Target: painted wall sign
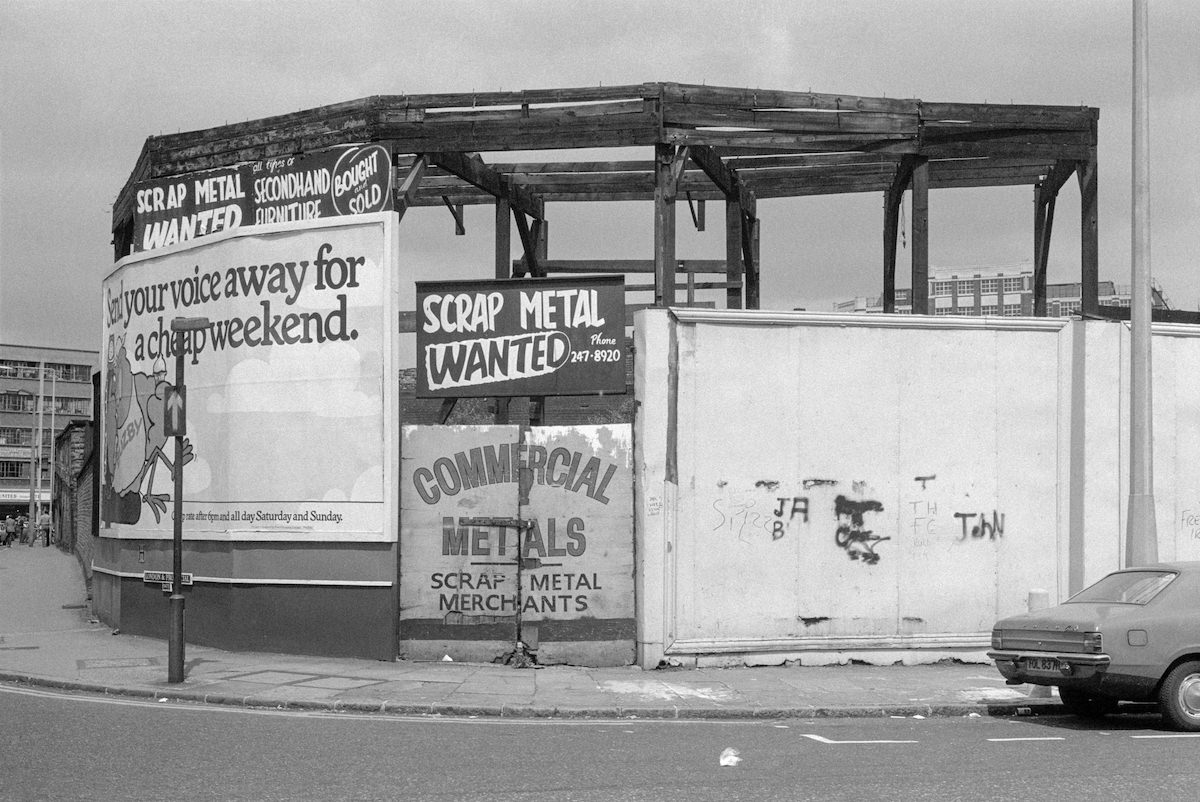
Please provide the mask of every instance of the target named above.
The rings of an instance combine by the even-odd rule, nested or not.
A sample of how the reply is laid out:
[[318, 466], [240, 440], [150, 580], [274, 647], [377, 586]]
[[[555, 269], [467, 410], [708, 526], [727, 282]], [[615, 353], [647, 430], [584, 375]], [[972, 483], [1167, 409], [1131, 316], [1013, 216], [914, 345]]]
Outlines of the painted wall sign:
[[[403, 427], [401, 495], [401, 635], [407, 655], [489, 660], [513, 647], [519, 622], [522, 637], [543, 657], [556, 652], [561, 658], [623, 663], [632, 661], [634, 630], [631, 434], [629, 425], [521, 428], [514, 426]], [[471, 641], [493, 643], [472, 650]]]
[[173, 444], [169, 444], [165, 400], [174, 378], [175, 349], [169, 321], [178, 316], [208, 317], [208, 328], [186, 333], [187, 436], [184, 445], [184, 513], [187, 536], [223, 540], [394, 540], [384, 486], [396, 463], [388, 448], [391, 362], [396, 347], [392, 285], [395, 227], [390, 214], [233, 233], [187, 247], [124, 259], [103, 284], [104, 368], [102, 383], [102, 535], [170, 539]]
[[[10, 502], [15, 501], [27, 503], [30, 499], [31, 494], [29, 490], [0, 490], [0, 501], [6, 501]], [[49, 489], [45, 489], [40, 492], [32, 493], [37, 501], [49, 501]]]
[[384, 145], [372, 144], [357, 146], [344, 146], [304, 155], [281, 157], [232, 167], [142, 182], [135, 187], [134, 252], [147, 251], [175, 245], [195, 238], [244, 226], [303, 221], [330, 217], [386, 211], [392, 209], [392, 169], [390, 153]]
[[544, 279], [417, 283], [417, 321], [416, 334], [418, 369], [417, 395], [425, 397], [448, 397], [624, 393], [626, 369], [624, 278], [600, 276], [564, 280]]

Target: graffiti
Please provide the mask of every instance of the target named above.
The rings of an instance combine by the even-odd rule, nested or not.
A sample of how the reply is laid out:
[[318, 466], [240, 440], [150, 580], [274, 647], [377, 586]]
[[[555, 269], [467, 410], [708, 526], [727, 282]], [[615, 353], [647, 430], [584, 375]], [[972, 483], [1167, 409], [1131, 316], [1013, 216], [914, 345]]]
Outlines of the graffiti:
[[837, 484], [837, 480], [824, 479], [805, 479], [802, 484], [804, 489], [807, 490], [819, 486], [834, 486]]
[[1192, 539], [1200, 539], [1200, 511], [1189, 509], [1184, 509], [1181, 514], [1181, 525]]
[[[745, 542], [750, 535], [769, 534], [774, 542], [782, 539], [790, 526], [797, 518], [804, 524], [809, 523], [809, 499], [805, 497], [777, 497], [773, 508], [759, 509], [760, 497], [751, 491], [739, 491], [727, 497], [716, 498], [712, 503], [712, 507], [721, 517], [711, 531], [727, 533]], [[759, 482], [760, 487], [765, 483]]]
[[937, 535], [939, 528], [937, 518], [938, 506], [936, 502], [919, 500], [908, 502], [911, 519], [911, 544], [915, 547], [928, 547], [933, 537]]
[[803, 616], [799, 618], [807, 628], [819, 624], [826, 623], [832, 620], [832, 619], [826, 616], [804, 617]]
[[[778, 503], [774, 512], [775, 520], [772, 527], [772, 540], [779, 540], [785, 535], [787, 526], [799, 515], [804, 523], [808, 523], [809, 501], [807, 497], [781, 497], [776, 499]], [[783, 518], [785, 510], [791, 506], [786, 522]]]
[[912, 529], [914, 535], [935, 534], [937, 529], [936, 517], [938, 508], [936, 502], [918, 501], [911, 501], [910, 503], [912, 519]]
[[772, 491], [778, 489], [780, 482], [773, 480], [760, 480], [755, 482], [755, 487], [770, 490]]
[[715, 498], [711, 506], [721, 518], [711, 531], [727, 533], [745, 542], [747, 534], [765, 533], [770, 534], [772, 530], [769, 516], [755, 510], [758, 500], [748, 492], [734, 492], [728, 498]]
[[874, 535], [872, 530], [864, 529], [864, 514], [874, 512], [882, 512], [884, 508], [880, 502], [873, 500], [855, 501], [840, 495], [835, 498], [835, 513], [838, 524], [835, 537], [836, 544], [847, 552], [850, 559], [859, 560], [870, 565], [877, 564], [880, 558], [875, 549], [875, 544], [891, 538]]
[[926, 476], [918, 476], [914, 477], [914, 481], [921, 482], [921, 489], [925, 491], [927, 482], [932, 481], [936, 479], [936, 475], [930, 475]]
[[[977, 540], [989, 539], [996, 540], [1004, 535], [1005, 515], [993, 511], [989, 522], [986, 513], [968, 513], [956, 512], [953, 516], [962, 520], [962, 532], [959, 541], [965, 541], [969, 538]], [[978, 523], [972, 523], [978, 517]]]

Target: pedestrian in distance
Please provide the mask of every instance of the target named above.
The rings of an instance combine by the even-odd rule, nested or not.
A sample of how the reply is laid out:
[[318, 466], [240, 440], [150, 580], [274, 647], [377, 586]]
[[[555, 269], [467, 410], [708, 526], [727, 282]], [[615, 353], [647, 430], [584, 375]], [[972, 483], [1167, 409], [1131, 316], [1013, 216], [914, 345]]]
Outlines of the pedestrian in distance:
[[42, 541], [43, 546], [49, 546], [49, 533], [51, 524], [49, 514], [43, 511], [39, 517], [37, 523], [37, 533], [31, 540], [29, 546], [35, 546], [39, 540]]
[[18, 543], [26, 543], [28, 532], [27, 520], [26, 515], [22, 514], [17, 517], [17, 521]]
[[17, 521], [9, 514], [4, 521], [3, 540], [3, 546], [10, 548], [12, 541], [17, 535]]

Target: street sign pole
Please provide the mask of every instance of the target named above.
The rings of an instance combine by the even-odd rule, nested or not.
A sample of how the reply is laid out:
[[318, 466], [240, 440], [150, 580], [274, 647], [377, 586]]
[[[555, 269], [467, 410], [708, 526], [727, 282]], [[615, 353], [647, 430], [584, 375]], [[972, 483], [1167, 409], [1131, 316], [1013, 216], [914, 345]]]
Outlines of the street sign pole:
[[[173, 580], [170, 598], [169, 661], [168, 682], [173, 683], [184, 682], [184, 616], [185, 600], [182, 594], [182, 517], [183, 435], [177, 432], [175, 439], [173, 471], [174, 486], [173, 491]], [[184, 347], [185, 335], [182, 330], [177, 330], [173, 321], [172, 328], [175, 332], [176, 366], [175, 391], [183, 390], [184, 386]], [[168, 408], [166, 417], [172, 413]]]
[[169, 626], [168, 683], [180, 683], [184, 681], [185, 646], [184, 627], [185, 600], [183, 595], [182, 546], [182, 511], [184, 443], [186, 432], [186, 391], [184, 379], [184, 365], [186, 332], [206, 328], [209, 324], [207, 318], [175, 318], [169, 327], [173, 333], [176, 359], [175, 385], [164, 398], [164, 422], [167, 434], [175, 437], [173, 472], [173, 564], [171, 594], [169, 598], [170, 621]]

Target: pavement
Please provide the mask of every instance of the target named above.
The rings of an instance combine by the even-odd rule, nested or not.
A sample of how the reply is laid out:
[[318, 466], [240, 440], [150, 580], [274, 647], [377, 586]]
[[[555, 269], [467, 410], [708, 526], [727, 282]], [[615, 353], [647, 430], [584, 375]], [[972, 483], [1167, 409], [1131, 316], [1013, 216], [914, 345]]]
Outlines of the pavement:
[[453, 716], [640, 718], [777, 718], [1011, 715], [1062, 712], [1058, 699], [1030, 686], [1007, 686], [991, 664], [947, 662], [930, 665], [868, 665], [672, 668], [647, 671], [636, 667], [551, 666], [531, 668], [460, 662], [380, 661], [232, 651], [187, 644], [184, 682], [168, 683], [167, 640], [122, 634], [99, 622], [92, 615], [82, 568], [76, 557], [52, 547], [17, 545], [0, 549], [0, 683], [163, 700], [252, 707]]

